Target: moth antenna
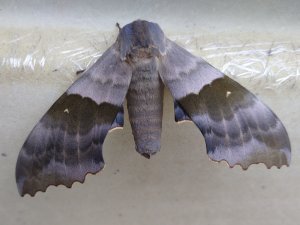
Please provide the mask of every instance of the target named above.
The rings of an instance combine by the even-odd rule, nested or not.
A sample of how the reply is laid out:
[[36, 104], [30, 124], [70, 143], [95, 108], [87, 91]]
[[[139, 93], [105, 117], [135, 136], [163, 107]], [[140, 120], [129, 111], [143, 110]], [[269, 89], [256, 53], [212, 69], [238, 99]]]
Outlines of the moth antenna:
[[120, 32], [122, 28], [121, 28], [119, 23], [117, 21], [116, 26], [119, 30]]

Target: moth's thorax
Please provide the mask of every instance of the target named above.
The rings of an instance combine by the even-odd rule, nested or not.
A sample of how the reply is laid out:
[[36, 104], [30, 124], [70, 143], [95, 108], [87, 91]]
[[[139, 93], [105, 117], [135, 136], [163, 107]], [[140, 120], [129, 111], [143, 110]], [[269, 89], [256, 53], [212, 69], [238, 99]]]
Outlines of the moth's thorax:
[[117, 41], [119, 45], [121, 58], [122, 60], [139, 59], [155, 57], [158, 57], [165, 54], [165, 37], [163, 32], [160, 28], [156, 23], [146, 22], [148, 21], [137, 20], [121, 28], [118, 37]]
[[136, 74], [145, 73], [145, 76], [150, 76], [157, 75], [158, 77], [159, 63], [159, 59], [156, 57], [150, 57], [148, 58], [140, 58], [139, 60], [136, 58], [132, 58], [130, 59], [133, 70], [133, 76]]
[[139, 62], [141, 60], [147, 61], [147, 59], [150, 59], [156, 57], [157, 59], [160, 55], [159, 50], [156, 48], [148, 47], [150, 48], [146, 48], [134, 47], [136, 48], [132, 48], [130, 53], [127, 54], [126, 58], [128, 61], [135, 62]]

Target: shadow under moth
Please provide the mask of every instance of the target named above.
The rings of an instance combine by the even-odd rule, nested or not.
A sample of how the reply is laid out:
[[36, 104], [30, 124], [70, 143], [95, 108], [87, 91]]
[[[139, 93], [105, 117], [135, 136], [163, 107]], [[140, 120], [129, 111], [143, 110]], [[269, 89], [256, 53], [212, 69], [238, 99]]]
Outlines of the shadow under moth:
[[123, 126], [123, 103], [126, 97], [130, 122], [137, 152], [148, 158], [160, 150], [160, 144], [162, 125], [163, 95], [164, 85], [169, 89], [174, 99], [175, 121], [192, 120], [204, 136], [208, 155], [213, 161], [226, 161], [230, 167], [239, 165], [246, 170], [251, 164], [264, 163], [267, 167], [289, 165], [291, 152], [288, 135], [282, 123], [270, 109], [250, 92], [238, 83], [231, 79], [202, 59], [193, 55], [166, 37], [158, 24], [145, 21], [137, 20], [119, 29], [119, 33], [116, 42], [88, 69], [67, 90], [51, 107], [32, 130], [24, 144], [19, 154], [16, 166], [16, 180], [19, 192], [22, 197], [27, 193], [33, 197], [37, 191], [45, 191], [49, 185], [64, 185], [70, 188], [75, 181], [83, 182], [87, 173], [95, 174], [104, 167], [102, 148], [106, 135], [110, 129]]

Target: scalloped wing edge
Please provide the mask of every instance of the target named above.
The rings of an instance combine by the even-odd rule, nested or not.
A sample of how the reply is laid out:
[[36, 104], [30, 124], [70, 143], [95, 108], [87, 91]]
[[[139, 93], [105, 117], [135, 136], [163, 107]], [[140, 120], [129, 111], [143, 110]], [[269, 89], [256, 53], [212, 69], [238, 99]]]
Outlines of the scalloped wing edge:
[[87, 176], [88, 175], [96, 175], [96, 174], [101, 172], [105, 167], [105, 165], [103, 162], [103, 167], [98, 170], [99, 171], [93, 172], [88, 172], [84, 174], [81, 180], [77, 180], [72, 182], [70, 185], [58, 184], [57, 185], [53, 183], [50, 184], [45, 187], [45, 189], [39, 189], [35, 192], [32, 194], [28, 193], [29, 192], [23, 193], [19, 192], [22, 198], [28, 194], [30, 197], [34, 197], [37, 193], [45, 193], [50, 186], [55, 187], [62, 186], [68, 188], [66, 189], [71, 189], [74, 184], [74, 183], [78, 183], [82, 184], [84, 183]]
[[240, 166], [243, 171], [247, 171], [252, 165], [257, 165], [261, 164], [266, 165], [264, 166], [268, 169], [272, 169], [270, 168], [275, 167], [278, 169], [282, 169], [280, 168], [284, 166], [289, 167], [290, 165], [290, 161], [289, 159], [288, 163], [284, 163], [280, 165], [274, 165], [268, 166], [266, 163], [262, 162], [255, 162], [251, 163], [247, 166], [245, 167], [240, 163], [236, 163], [232, 165], [225, 159], [220, 160], [216, 160], [212, 159], [208, 154], [209, 161], [210, 160], [215, 163], [216, 163], [220, 164], [218, 163], [224, 162], [228, 165], [229, 169], [230, 167], [231, 169], [237, 167], [235, 166]]

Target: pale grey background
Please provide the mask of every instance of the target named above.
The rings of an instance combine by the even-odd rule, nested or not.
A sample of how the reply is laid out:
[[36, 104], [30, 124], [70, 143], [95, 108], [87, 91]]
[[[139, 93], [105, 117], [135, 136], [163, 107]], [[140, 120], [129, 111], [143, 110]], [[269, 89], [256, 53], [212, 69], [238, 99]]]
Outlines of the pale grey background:
[[[150, 224], [177, 225], [214, 225], [223, 224], [263, 225], [300, 224], [300, 184], [299, 121], [300, 105], [299, 101], [300, 27], [299, 1], [266, 0], [262, 1], [137, 1], [66, 1], [0, 0], [0, 160], [0, 224], [6, 225], [19, 224], [41, 225], [54, 224], [117, 224], [146, 225]], [[105, 170], [94, 176], [88, 175], [84, 184], [75, 183], [71, 190], [62, 186], [49, 188], [46, 193], [38, 193], [35, 198], [18, 196], [14, 175], [15, 164], [19, 150], [30, 130], [47, 109], [76, 78], [75, 71], [91, 64], [115, 39], [118, 30], [114, 26], [117, 21], [122, 25], [139, 18], [158, 22], [169, 37], [196, 54], [204, 57], [211, 63], [236, 79], [258, 95], [276, 112], [286, 126], [290, 136], [293, 153], [291, 167], [266, 169], [264, 165], [253, 165], [245, 172], [238, 166], [230, 170], [225, 163], [213, 163], [207, 158], [203, 136], [192, 123], [175, 124], [173, 117], [173, 104], [169, 92], [165, 91], [164, 119], [161, 151], [149, 161], [135, 152], [130, 126], [126, 117], [125, 128], [109, 134], [104, 144]]]

